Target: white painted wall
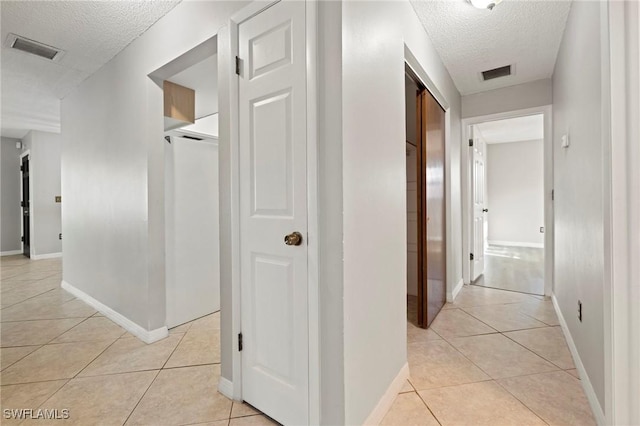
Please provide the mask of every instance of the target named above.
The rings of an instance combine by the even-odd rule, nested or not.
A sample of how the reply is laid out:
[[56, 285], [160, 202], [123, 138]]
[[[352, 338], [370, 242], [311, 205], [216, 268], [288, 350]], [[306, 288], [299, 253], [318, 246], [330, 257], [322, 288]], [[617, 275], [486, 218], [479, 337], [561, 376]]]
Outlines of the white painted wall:
[[[559, 52], [553, 79], [553, 102], [555, 201], [555, 296], [588, 377], [582, 377], [588, 395], [591, 387], [597, 397], [600, 412], [604, 411], [605, 388], [604, 380], [603, 273], [604, 252], [603, 237], [603, 142], [601, 84], [601, 11], [599, 2], [573, 2]], [[568, 149], [560, 148], [560, 136], [569, 133], [571, 145]], [[583, 303], [583, 321], [579, 322], [576, 315], [578, 299]]]
[[165, 180], [166, 266], [167, 326], [172, 327], [214, 312], [220, 310], [219, 226], [218, 185], [218, 153], [217, 140], [196, 141], [173, 136], [171, 145], [165, 142]]
[[552, 83], [551, 79], [544, 79], [531, 82], [464, 96], [462, 98], [462, 118], [474, 117], [549, 105], [552, 103]]
[[544, 223], [544, 140], [504, 143], [486, 144], [487, 155], [486, 166], [487, 179], [486, 202], [488, 225], [488, 238], [489, 244], [496, 244], [507, 243], [514, 245], [538, 247], [544, 247], [544, 234], [539, 232]]
[[58, 238], [61, 231], [62, 204], [55, 202], [55, 197], [61, 195], [61, 156], [62, 138], [60, 134], [38, 131], [30, 131], [23, 139], [23, 150], [30, 150], [30, 161], [31, 209], [32, 233], [30, 237], [31, 255], [33, 259], [45, 255], [57, 254], [62, 252], [62, 241]]
[[147, 330], [161, 329], [166, 325], [165, 292], [164, 142], [163, 138], [162, 89], [150, 80], [147, 75], [192, 48], [217, 34], [220, 27], [227, 24], [230, 14], [244, 6], [246, 2], [221, 1], [217, 2], [182, 2], [62, 101], [63, 155], [63, 184], [64, 200], [63, 229], [65, 248], [63, 280]]
[[18, 139], [8, 138], [2, 137], [0, 148], [0, 253], [8, 253], [21, 250], [21, 232], [22, 210], [20, 206], [21, 196], [20, 190], [21, 186], [20, 157], [21, 149], [16, 148], [16, 143], [21, 141]]
[[460, 95], [409, 2], [342, 2], [342, 183], [343, 226], [344, 364], [345, 424], [362, 424], [406, 362], [406, 187], [404, 50], [406, 45], [450, 105], [450, 126], [447, 143], [447, 187], [448, 287], [462, 279], [461, 259], [460, 170]]

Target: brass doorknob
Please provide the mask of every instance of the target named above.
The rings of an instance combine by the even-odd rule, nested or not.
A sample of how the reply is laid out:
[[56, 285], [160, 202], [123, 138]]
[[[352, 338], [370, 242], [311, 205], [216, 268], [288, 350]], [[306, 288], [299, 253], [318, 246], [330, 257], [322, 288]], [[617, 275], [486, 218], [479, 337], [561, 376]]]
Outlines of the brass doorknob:
[[284, 241], [286, 245], [295, 246], [299, 246], [302, 242], [302, 235], [301, 233], [296, 231], [284, 237]]

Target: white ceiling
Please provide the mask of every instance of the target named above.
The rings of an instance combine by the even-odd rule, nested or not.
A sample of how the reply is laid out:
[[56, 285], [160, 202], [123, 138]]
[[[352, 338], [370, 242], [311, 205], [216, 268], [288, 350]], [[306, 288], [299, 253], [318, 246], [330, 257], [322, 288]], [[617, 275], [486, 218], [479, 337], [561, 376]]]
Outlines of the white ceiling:
[[475, 131], [479, 132], [478, 136], [482, 138], [487, 144], [504, 143], [525, 141], [540, 140], [544, 139], [544, 116], [541, 114], [487, 122], [475, 125]]
[[[0, 2], [1, 52], [1, 76], [2, 136], [21, 137], [30, 129], [58, 132], [60, 128], [60, 99], [101, 67], [174, 7], [181, 0], [155, 1], [4, 1]], [[14, 33], [67, 51], [58, 63], [8, 48], [4, 44], [9, 33]]]
[[[410, 0], [416, 12], [461, 94], [466, 95], [551, 77], [570, 8], [570, 0], [505, 0], [491, 11], [476, 9], [466, 0]], [[480, 72], [511, 64], [513, 75], [485, 82], [481, 80]]]
[[217, 55], [213, 55], [166, 79], [172, 82], [194, 90], [195, 92], [195, 112], [196, 118], [204, 117], [218, 112], [218, 97], [217, 74]]

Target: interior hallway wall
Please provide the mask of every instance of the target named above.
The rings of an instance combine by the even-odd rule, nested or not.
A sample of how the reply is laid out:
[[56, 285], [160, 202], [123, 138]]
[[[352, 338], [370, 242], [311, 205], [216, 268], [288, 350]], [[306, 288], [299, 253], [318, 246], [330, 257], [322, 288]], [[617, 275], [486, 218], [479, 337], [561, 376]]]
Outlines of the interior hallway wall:
[[20, 157], [21, 149], [16, 148], [16, 144], [21, 140], [17, 139], [1, 137], [0, 150], [0, 252], [5, 253], [20, 251], [22, 247], [21, 242], [21, 229], [22, 211], [20, 206], [21, 196], [20, 190], [21, 186]]
[[[601, 89], [601, 30], [601, 12], [599, 2], [573, 2], [558, 56], [553, 79], [553, 103], [555, 202], [555, 282], [554, 293], [588, 377], [582, 377], [584, 383], [594, 391], [602, 413], [605, 399], [604, 367], [603, 266], [604, 262], [603, 223], [603, 131], [601, 123], [602, 108]], [[583, 321], [579, 321], [576, 315], [578, 300], [583, 304]], [[562, 148], [560, 144], [562, 135], [569, 135], [570, 148]]]
[[544, 141], [540, 140], [505, 143], [486, 144], [486, 166], [487, 181], [486, 202], [488, 225], [488, 238], [489, 244], [502, 244], [507, 243], [527, 247], [544, 247], [544, 233], [540, 233], [540, 227], [544, 227]]
[[345, 424], [363, 424], [407, 360], [406, 347], [406, 222], [405, 75], [404, 70], [405, 44], [450, 105], [450, 130], [448, 135], [446, 158], [448, 236], [447, 270], [448, 290], [462, 279], [460, 169], [460, 95], [409, 2], [350, 1], [342, 3], [342, 179], [344, 270], [344, 360]]
[[507, 87], [463, 96], [462, 99], [462, 118], [467, 118], [512, 111], [544, 106], [552, 104], [552, 79], [544, 79]]
[[162, 89], [146, 76], [194, 47], [217, 34], [219, 28], [228, 24], [230, 15], [248, 3], [243, 1], [218, 1], [214, 2], [182, 2], [127, 47], [62, 101], [63, 155], [63, 186], [64, 198], [63, 232], [65, 247], [63, 280], [112, 309], [145, 330], [161, 330], [165, 325], [165, 292], [164, 151], [162, 105]]
[[55, 201], [55, 197], [61, 195], [61, 164], [62, 134], [39, 131], [30, 131], [23, 139], [23, 150], [30, 150], [30, 160], [31, 210], [32, 232], [30, 241], [32, 257], [47, 255], [58, 254], [62, 252], [62, 241], [58, 238], [61, 231], [62, 204]]

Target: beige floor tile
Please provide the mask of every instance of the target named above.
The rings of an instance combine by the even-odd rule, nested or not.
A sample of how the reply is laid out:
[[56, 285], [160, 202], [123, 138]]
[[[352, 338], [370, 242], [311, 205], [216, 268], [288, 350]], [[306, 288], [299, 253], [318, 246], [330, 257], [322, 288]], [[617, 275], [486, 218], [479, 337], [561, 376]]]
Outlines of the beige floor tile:
[[450, 339], [451, 344], [462, 353], [471, 361], [494, 379], [546, 372], [557, 370], [557, 367], [499, 333], [493, 335], [475, 336]]
[[442, 310], [434, 320], [431, 325], [431, 329], [446, 339], [455, 337], [477, 335], [483, 334], [496, 333], [496, 330], [479, 321], [460, 309], [450, 309], [448, 310]]
[[50, 320], [22, 321], [16, 322], [5, 322], [0, 325], [1, 334], [0, 337], [1, 347], [7, 347], [18, 346], [41, 345], [46, 344], [68, 330], [80, 323], [83, 319], [77, 318], [72, 319]]
[[420, 391], [419, 393], [442, 426], [452, 425], [505, 426], [546, 425], [541, 419], [495, 382], [491, 381]]
[[260, 412], [248, 404], [244, 403], [233, 402], [231, 413], [232, 418], [238, 417], [242, 417], [261, 414]]
[[565, 340], [564, 335], [560, 327], [547, 327], [545, 328], [526, 330], [505, 333], [506, 336], [519, 343], [562, 369], [571, 369], [575, 368], [571, 354]]
[[475, 307], [469, 307], [463, 308], [464, 311], [493, 328], [501, 332], [534, 328], [544, 327], [548, 326], [545, 323], [538, 321], [531, 317], [520, 312], [517, 308], [509, 304], [504, 305], [494, 305]]
[[169, 333], [172, 334], [183, 334], [187, 332], [190, 328], [192, 324], [193, 323], [189, 322], [169, 329]]
[[400, 393], [414, 392], [415, 390], [409, 380], [406, 380], [404, 384], [402, 389], [401, 389]]
[[42, 280], [47, 278], [56, 277], [60, 276], [60, 272], [56, 270], [47, 269], [37, 270], [38, 269], [30, 271], [12, 275], [11, 274], [6, 278], [12, 278], [16, 280], [29, 281], [33, 281]]
[[546, 324], [552, 326], [560, 325], [552, 300], [532, 300], [524, 303], [517, 304], [518, 309], [523, 313], [532, 317], [533, 318]]
[[198, 329], [188, 331], [178, 345], [166, 364], [165, 368], [169, 368], [193, 365], [220, 363], [220, 338], [218, 330], [210, 329]]
[[[39, 408], [45, 409], [68, 408], [70, 419], [64, 423], [79, 425], [122, 425], [150, 385], [158, 371], [147, 371], [104, 376], [72, 379], [54, 395], [42, 404]], [[36, 420], [25, 423], [37, 425], [46, 424], [59, 425], [59, 420], [49, 421]]]
[[220, 312], [217, 312], [192, 321], [190, 330], [203, 329], [213, 329], [220, 330]]
[[228, 426], [229, 424], [229, 419], [224, 419], [226, 420], [221, 420], [210, 422], [202, 423], [198, 423], [190, 425], [188, 426]]
[[256, 415], [254, 416], [242, 417], [230, 419], [229, 426], [265, 426], [278, 425], [278, 423], [267, 417], [263, 415]]
[[453, 305], [457, 307], [468, 307], [500, 304], [515, 303], [523, 303], [534, 300], [531, 296], [521, 293], [500, 290], [470, 285], [465, 285], [456, 298]]
[[91, 317], [96, 311], [81, 301], [76, 299], [61, 303], [54, 303], [41, 296], [39, 296], [1, 310], [0, 312], [1, 322], [46, 319], [83, 318]]
[[31, 298], [45, 293], [56, 288], [55, 284], [49, 285], [41, 285], [37, 282], [33, 283], [26, 281], [26, 285], [11, 289], [6, 291], [2, 291], [0, 298], [0, 307], [7, 307], [24, 301]]
[[46, 345], [28, 355], [24, 358], [1, 372], [0, 380], [3, 384], [12, 384], [72, 378], [86, 366], [114, 341], [109, 341], [86, 342]]
[[26, 356], [39, 348], [41, 346], [22, 346], [18, 347], [0, 348], [0, 370], [3, 370]]
[[411, 392], [398, 395], [387, 413], [379, 425], [383, 426], [435, 426], [440, 425], [428, 409], [417, 393]]
[[427, 389], [444, 386], [449, 386], [486, 380], [491, 379], [447, 342], [441, 340], [418, 343], [412, 343], [408, 345], [408, 360], [410, 372], [410, 381], [414, 388], [418, 390]]
[[136, 338], [129, 339], [125, 338], [119, 339], [105, 351], [80, 373], [80, 377], [148, 370], [161, 369], [168, 359], [180, 340], [180, 335], [171, 336], [151, 344], [147, 344]]
[[596, 424], [591, 412], [588, 402], [584, 394], [579, 380], [563, 371], [518, 377], [499, 380], [500, 384], [546, 422], [552, 425], [574, 425], [587, 426]]
[[68, 331], [56, 338], [52, 343], [62, 343], [88, 341], [115, 339], [117, 339], [125, 333], [125, 330], [107, 318], [103, 317], [90, 317]]
[[579, 373], [577, 369], [570, 369], [565, 371], [569, 374], [570, 374], [575, 377], [579, 379], [580, 379]]
[[434, 340], [441, 340], [442, 338], [435, 332], [431, 329], [425, 329], [418, 327], [411, 322], [407, 322], [407, 343], [416, 342]]
[[217, 365], [190, 367], [162, 370], [127, 421], [127, 425], [187, 424], [208, 422], [219, 420], [228, 419], [231, 411], [232, 401], [217, 392], [217, 387], [221, 368]]
[[[2, 386], [0, 392], [0, 408], [2, 408], [4, 414], [4, 409], [36, 409], [65, 384], [68, 380], [59, 380], [55, 381], [50, 381], [34, 383]], [[20, 419], [7, 419], [3, 414], [2, 425], [18, 424], [23, 421]]]

